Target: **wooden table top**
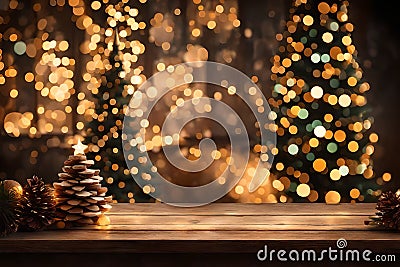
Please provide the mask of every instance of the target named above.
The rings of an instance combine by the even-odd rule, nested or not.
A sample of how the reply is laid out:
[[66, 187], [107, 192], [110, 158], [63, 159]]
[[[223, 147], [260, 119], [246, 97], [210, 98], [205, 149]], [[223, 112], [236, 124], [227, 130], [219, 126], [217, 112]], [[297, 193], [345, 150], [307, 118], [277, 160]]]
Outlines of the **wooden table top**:
[[338, 205], [314, 204], [255, 204], [217, 203], [206, 206], [193, 208], [181, 208], [173, 207], [163, 204], [114, 204], [112, 211], [108, 213], [112, 224], [108, 226], [97, 226], [81, 227], [65, 230], [50, 230], [32, 233], [15, 233], [5, 238], [0, 238], [0, 253], [22, 253], [26, 252], [47, 253], [101, 252], [105, 250], [109, 253], [168, 253], [172, 252], [183, 253], [207, 253], [211, 252], [220, 253], [255, 253], [266, 244], [278, 248], [322, 248], [326, 246], [335, 246], [338, 239], [343, 238], [347, 240], [349, 248], [369, 248], [378, 251], [387, 251], [400, 252], [400, 234], [395, 232], [383, 231], [364, 225], [369, 216], [374, 214], [376, 204], [342, 204]]

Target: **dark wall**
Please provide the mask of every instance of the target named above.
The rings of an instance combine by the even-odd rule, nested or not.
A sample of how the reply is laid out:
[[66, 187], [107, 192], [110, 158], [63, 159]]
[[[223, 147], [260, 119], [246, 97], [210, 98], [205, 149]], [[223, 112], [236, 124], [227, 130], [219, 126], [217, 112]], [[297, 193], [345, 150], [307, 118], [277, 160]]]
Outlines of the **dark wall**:
[[400, 166], [399, 162], [400, 150], [400, 128], [398, 115], [399, 113], [399, 103], [400, 93], [399, 78], [400, 68], [399, 64], [400, 56], [400, 52], [398, 46], [400, 39], [399, 30], [400, 24], [398, 15], [392, 2], [386, 1], [371, 0], [367, 1], [359, 0], [350, 1], [350, 20], [354, 22], [355, 30], [353, 35], [355, 44], [359, 52], [359, 57], [360, 61], [363, 65], [365, 79], [370, 83], [371, 89], [367, 97], [373, 109], [372, 113], [375, 119], [373, 128], [380, 136], [379, 142], [374, 156], [375, 168], [378, 175], [387, 172], [392, 173], [392, 182], [387, 185], [388, 188], [400, 188]]

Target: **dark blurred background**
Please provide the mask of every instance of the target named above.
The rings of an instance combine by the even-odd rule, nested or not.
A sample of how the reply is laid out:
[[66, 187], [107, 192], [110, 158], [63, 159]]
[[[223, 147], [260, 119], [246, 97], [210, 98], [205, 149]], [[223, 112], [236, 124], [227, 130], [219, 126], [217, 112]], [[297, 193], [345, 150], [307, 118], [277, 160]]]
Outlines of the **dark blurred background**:
[[[69, 129], [55, 129], [31, 138], [28, 134], [21, 133], [16, 137], [6, 131], [4, 126], [6, 115], [12, 112], [22, 113], [31, 111], [36, 117], [38, 105], [52, 105], [40, 98], [32, 83], [27, 83], [25, 73], [34, 71], [32, 66], [38, 61], [38, 53], [29, 57], [14, 55], [14, 45], [4, 36], [10, 37], [10, 29], [16, 29], [23, 34], [37, 26], [39, 22], [38, 15], [33, 15], [34, 4], [41, 3], [41, 16], [54, 18], [55, 36], [61, 32], [70, 45], [65, 55], [74, 60], [74, 80], [75, 96], [88, 85], [82, 81], [83, 66], [89, 55], [80, 55], [80, 46], [87, 38], [84, 31], [77, 29], [72, 21], [77, 19], [74, 8], [68, 5], [68, 1], [32, 1], [0, 0], [0, 38], [1, 60], [18, 70], [19, 74], [0, 85], [0, 178], [22, 180], [35, 174], [50, 182], [55, 180], [64, 160], [71, 152], [70, 148], [75, 136], [80, 134], [81, 126], [74, 126], [83, 118], [73, 112], [64, 119]], [[386, 189], [394, 189], [400, 187], [400, 167], [398, 158], [400, 154], [400, 128], [397, 114], [400, 110], [399, 105], [400, 52], [398, 48], [400, 39], [399, 31], [400, 27], [398, 11], [392, 2], [375, 0], [349, 0], [349, 20], [355, 27], [353, 34], [354, 42], [358, 51], [358, 57], [364, 72], [364, 78], [372, 85], [367, 97], [373, 109], [372, 113], [375, 119], [373, 130], [379, 134], [379, 139], [374, 156], [374, 164], [377, 175], [387, 172], [392, 173], [392, 181], [386, 185]], [[232, 42], [226, 46], [237, 53], [232, 64], [250, 76], [258, 75], [260, 86], [268, 97], [273, 86], [269, 80], [270, 59], [276, 48], [275, 34], [282, 31], [291, 1], [257, 0], [240, 0], [234, 3], [238, 8], [237, 16], [241, 23], [235, 30]], [[148, 39], [151, 34], [144, 30], [139, 38], [146, 47], [146, 52], [141, 60], [148, 78], [154, 71], [154, 65], [164, 54], [160, 52], [160, 48]], [[160, 12], [179, 7], [185, 17], [186, 1], [161, 1], [149, 0], [139, 17], [148, 24], [156, 12]], [[208, 60], [218, 61], [219, 49], [214, 36], [203, 36], [197, 43], [208, 49]], [[100, 25], [105, 18], [102, 14], [91, 12], [94, 21]], [[80, 99], [72, 96], [68, 103], [75, 111]], [[19, 88], [17, 97], [11, 97], [13, 88]], [[172, 41], [178, 48], [184, 45]], [[4, 75], [5, 69], [4, 64], [0, 72]]]

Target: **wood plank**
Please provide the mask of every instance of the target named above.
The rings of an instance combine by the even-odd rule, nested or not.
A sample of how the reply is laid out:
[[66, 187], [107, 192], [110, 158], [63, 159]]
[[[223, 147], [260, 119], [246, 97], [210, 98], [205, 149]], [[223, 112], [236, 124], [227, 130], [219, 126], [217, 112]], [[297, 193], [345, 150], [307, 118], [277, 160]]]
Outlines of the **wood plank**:
[[[392, 233], [371, 231], [182, 231], [178, 232], [174, 231], [88, 231], [84, 233], [80, 231], [63, 231], [62, 237], [49, 232], [37, 233], [29, 235], [14, 234], [12, 245], [10, 247], [10, 238], [0, 239], [0, 251], [4, 252], [63, 253], [154, 253], [162, 252], [181, 253], [255, 253], [266, 244], [274, 248], [299, 249], [322, 248], [330, 246], [334, 247], [338, 238], [346, 238], [350, 248], [369, 248], [377, 251], [381, 250], [386, 252], [391, 251], [400, 252], [400, 236]], [[85, 236], [85, 240], [80, 239]]]
[[379, 240], [396, 241], [400, 241], [400, 234], [388, 231], [365, 230], [351, 231], [338, 231], [326, 230], [316, 231], [312, 230], [298, 231], [227, 231], [167, 231], [132, 231], [88, 230], [83, 232], [75, 230], [59, 230], [55, 231], [34, 232], [29, 234], [23, 233], [16, 233], [11, 236], [0, 239], [0, 249], [4, 245], [10, 244], [10, 241], [36, 241], [53, 240], [68, 241], [78, 240], [82, 241], [99, 240], [155, 240], [247, 240], [312, 240], [336, 240], [341, 237], [350, 240], [367, 240], [374, 241]]
[[85, 253], [94, 252], [125, 253], [187, 252], [194, 253], [209, 252], [234, 253], [246, 251], [250, 253], [256, 251], [265, 244], [293, 248], [330, 245], [341, 237], [354, 242], [357, 247], [361, 246], [386, 249], [392, 249], [400, 252], [400, 234], [381, 231], [376, 231], [372, 228], [364, 225], [364, 221], [375, 212], [375, 204], [346, 204], [336, 205], [314, 204], [252, 204], [222, 203], [193, 208], [184, 208], [174, 207], [163, 204], [116, 204], [109, 215], [113, 225], [101, 227], [97, 226], [79, 227], [67, 230], [53, 230], [36, 233], [16, 233], [6, 238], [0, 239], [0, 253], [8, 252], [13, 253], [27, 252], [44, 253]]
[[311, 216], [318, 215], [346, 215], [350, 216], [359, 215], [372, 215], [375, 211], [376, 203], [359, 203], [355, 204], [345, 203], [337, 205], [329, 205], [321, 203], [299, 203], [275, 204], [231, 203], [215, 203], [205, 206], [185, 208], [171, 206], [166, 204], [158, 203], [151, 204], [145, 203], [136, 203], [132, 204], [124, 203], [119, 203], [114, 205], [109, 214], [128, 215], [155, 215], [159, 216], [182, 215], [184, 216], [191, 215], [250, 215], [256, 216], [261, 215], [279, 216], [284, 215], [307, 215]]
[[139, 225], [115, 225], [80, 229], [82, 231], [93, 230], [100, 229], [98, 230], [125, 231], [225, 231], [223, 230], [232, 231], [275, 231], [280, 230], [295, 231], [314, 230], [337, 230], [348, 231], [352, 230], [357, 231], [367, 230], [368, 227], [362, 224], [344, 224], [332, 226], [330, 225], [310, 224], [306, 226], [305, 225], [281, 224], [283, 225], [275, 224], [258, 224], [244, 225], [236, 224], [238, 225], [224, 224], [195, 224], [191, 225], [183, 224], [174, 224], [166, 225], [152, 224], [143, 225], [137, 224]]
[[125, 230], [179, 230], [270, 230], [280, 230], [284, 229], [291, 230], [320, 230], [345, 230], [368, 229], [368, 227], [364, 225], [364, 221], [369, 218], [366, 216], [284, 216], [280, 217], [276, 216], [188, 216], [164, 216], [161, 218], [157, 216], [123, 216], [115, 215], [111, 217], [111, 226], [102, 227], [102, 229], [117, 230], [121, 229], [121, 227]]
[[317, 215], [313, 216], [305, 216], [301, 215], [295, 216], [264, 216], [266, 215], [258, 216], [246, 216], [240, 215], [228, 216], [224, 215], [216, 216], [205, 215], [201, 216], [196, 215], [184, 216], [170, 215], [172, 216], [166, 216], [130, 215], [120, 216], [122, 215], [110, 215], [112, 225], [124, 224], [137, 225], [163, 225], [161, 226], [178, 224], [185, 225], [197, 225], [201, 224], [212, 225], [220, 224], [231, 225], [245, 225], [262, 224], [271, 225], [276, 224], [297, 225], [301, 225], [305, 226], [310, 224], [321, 225], [330, 225], [332, 226], [344, 224], [363, 224], [364, 220], [368, 219], [368, 216], [342, 216], [344, 215], [334, 216], [330, 215], [326, 216]]

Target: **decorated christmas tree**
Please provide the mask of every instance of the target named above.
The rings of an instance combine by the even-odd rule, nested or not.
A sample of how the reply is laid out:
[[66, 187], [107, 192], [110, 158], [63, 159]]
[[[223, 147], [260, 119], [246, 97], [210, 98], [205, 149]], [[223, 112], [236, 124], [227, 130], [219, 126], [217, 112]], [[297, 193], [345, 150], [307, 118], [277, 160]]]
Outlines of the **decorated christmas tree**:
[[109, 224], [109, 219], [103, 214], [111, 209], [111, 205], [107, 203], [112, 201], [111, 196], [106, 196], [107, 188], [102, 187], [100, 183], [103, 179], [99, 174], [100, 170], [88, 168], [94, 164], [94, 160], [88, 160], [83, 151], [88, 147], [79, 141], [74, 147], [74, 155], [70, 155], [64, 163], [61, 174], [59, 172], [59, 180], [53, 184], [55, 189], [56, 205], [56, 219], [63, 224], [60, 227], [67, 225], [77, 226], [89, 224], [96, 224], [100, 225]]
[[366, 93], [371, 87], [364, 80], [362, 71], [357, 56], [357, 51], [352, 38], [353, 24], [349, 21], [347, 1], [333, 0], [328, 1], [306, 0], [295, 0], [290, 10], [290, 19], [286, 22], [286, 32], [277, 35], [277, 39], [280, 43], [279, 51], [272, 59], [271, 77], [274, 82], [273, 95], [269, 101], [273, 111], [271, 115], [276, 122], [277, 141], [278, 141], [274, 165], [271, 171], [275, 179], [273, 186], [280, 191], [282, 202], [290, 201], [299, 202], [317, 201], [331, 203], [355, 201], [373, 201], [379, 194], [377, 180], [372, 167], [373, 162], [371, 156], [375, 150], [373, 145], [378, 139], [377, 134], [370, 131], [373, 119], [369, 114]]
[[126, 165], [123, 153], [121, 136], [124, 116], [124, 109], [128, 103], [131, 97], [128, 92], [128, 83], [124, 80], [124, 75], [122, 55], [118, 48], [119, 42], [118, 33], [115, 29], [114, 36], [114, 40], [106, 65], [105, 73], [101, 77], [101, 84], [96, 94], [93, 94], [95, 104], [95, 108], [92, 121], [88, 122], [86, 126], [86, 137], [85, 141], [89, 146], [90, 154], [95, 160], [95, 167], [100, 169], [101, 174], [105, 179], [107, 185], [115, 200], [123, 202], [128, 202], [130, 194], [135, 195], [135, 200], [148, 199], [134, 182]]

